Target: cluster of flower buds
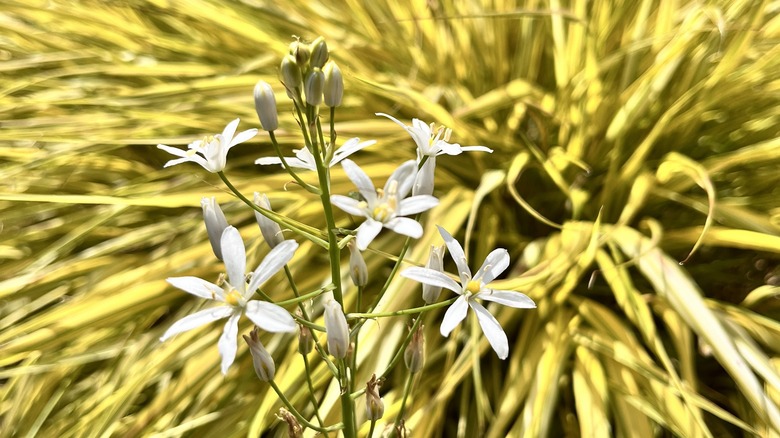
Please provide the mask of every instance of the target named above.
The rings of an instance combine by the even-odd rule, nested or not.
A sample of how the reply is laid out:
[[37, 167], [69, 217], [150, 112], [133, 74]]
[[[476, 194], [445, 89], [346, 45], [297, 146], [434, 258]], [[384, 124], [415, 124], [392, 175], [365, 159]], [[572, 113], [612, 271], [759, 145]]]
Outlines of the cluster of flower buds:
[[343, 93], [343, 80], [340, 70], [334, 61], [329, 60], [330, 56], [328, 48], [324, 38], [319, 37], [309, 44], [298, 41], [294, 41], [290, 46], [289, 52], [283, 59], [280, 66], [280, 75], [288, 96], [296, 102], [301, 103], [301, 92], [306, 103], [312, 106], [318, 106], [324, 101], [327, 106], [334, 107], [341, 105]]

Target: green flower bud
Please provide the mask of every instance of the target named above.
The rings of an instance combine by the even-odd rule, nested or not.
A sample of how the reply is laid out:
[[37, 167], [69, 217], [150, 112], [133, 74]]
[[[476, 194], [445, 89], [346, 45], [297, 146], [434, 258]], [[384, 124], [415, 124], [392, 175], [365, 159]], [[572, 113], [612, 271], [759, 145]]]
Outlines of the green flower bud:
[[349, 349], [349, 328], [344, 314], [341, 305], [333, 299], [328, 299], [325, 304], [324, 319], [327, 336], [327, 343], [329, 353], [338, 359], [342, 359], [346, 357]]
[[300, 67], [296, 63], [295, 58], [291, 55], [286, 55], [281, 62], [280, 71], [282, 81], [288, 91], [288, 96], [290, 92], [295, 96], [302, 85], [302, 75]]
[[[284, 240], [284, 237], [279, 224], [268, 218], [255, 210], [255, 216], [261, 232], [265, 240], [272, 249]], [[271, 210], [270, 203], [266, 195], [255, 192], [254, 195], [254, 203], [260, 207], [267, 210]]]
[[310, 72], [308, 74], [305, 81], [304, 92], [306, 101], [309, 105], [316, 106], [322, 102], [324, 84], [325, 80], [323, 72], [319, 68], [315, 68]]
[[312, 351], [313, 347], [313, 336], [309, 328], [301, 325], [299, 328], [299, 342], [298, 349], [300, 354], [306, 355]]
[[366, 286], [368, 279], [367, 267], [361, 253], [357, 247], [355, 240], [348, 242], [348, 246], [350, 253], [350, 258], [349, 262], [350, 270], [350, 276], [354, 284], [359, 287]]
[[425, 340], [423, 330], [423, 325], [421, 324], [413, 335], [411, 340], [404, 353], [405, 364], [411, 373], [416, 373], [423, 369], [425, 357]]
[[227, 221], [218, 203], [216, 202], [215, 197], [207, 198], [203, 197], [201, 201], [206, 229], [213, 252], [218, 259], [222, 261], [221, 239], [223, 232], [228, 226]]
[[273, 380], [275, 373], [275, 365], [271, 356], [260, 341], [258, 337], [258, 328], [256, 327], [250, 332], [250, 336], [241, 335], [248, 345], [253, 359], [253, 365], [256, 373], [259, 379], [266, 382]]
[[320, 36], [316, 39], [310, 44], [311, 57], [310, 58], [309, 63], [312, 68], [322, 68], [329, 59], [329, 53], [327, 45], [323, 37]]
[[336, 107], [341, 105], [343, 94], [343, 78], [339, 68], [335, 62], [330, 61], [325, 66], [323, 70], [325, 76], [324, 87], [324, 98], [325, 104], [329, 107]]
[[289, 45], [289, 52], [292, 56], [297, 64], [302, 70], [305, 69], [310, 57], [310, 49], [308, 45], [300, 42], [301, 41], [295, 41]]
[[278, 120], [275, 96], [271, 87], [269, 84], [263, 81], [259, 81], [254, 88], [254, 98], [255, 108], [262, 127], [265, 131], [275, 131], [278, 127]]
[[371, 380], [367, 382], [365, 395], [366, 399], [366, 415], [369, 420], [374, 421], [381, 419], [384, 412], [384, 404], [378, 392], [378, 387], [381, 386], [381, 381], [377, 380], [376, 374], [373, 374]]

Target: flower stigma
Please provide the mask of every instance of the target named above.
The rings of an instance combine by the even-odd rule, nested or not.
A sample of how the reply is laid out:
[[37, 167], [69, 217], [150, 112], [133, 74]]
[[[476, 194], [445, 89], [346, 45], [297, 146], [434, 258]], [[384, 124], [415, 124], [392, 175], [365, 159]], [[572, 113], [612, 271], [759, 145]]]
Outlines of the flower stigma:
[[467, 283], [465, 290], [469, 293], [474, 294], [478, 293], [481, 289], [481, 282], [476, 280], [472, 280]]
[[234, 307], [239, 306], [243, 307], [244, 303], [244, 299], [240, 292], [228, 284], [229, 290], [225, 295], [225, 302], [229, 304]]

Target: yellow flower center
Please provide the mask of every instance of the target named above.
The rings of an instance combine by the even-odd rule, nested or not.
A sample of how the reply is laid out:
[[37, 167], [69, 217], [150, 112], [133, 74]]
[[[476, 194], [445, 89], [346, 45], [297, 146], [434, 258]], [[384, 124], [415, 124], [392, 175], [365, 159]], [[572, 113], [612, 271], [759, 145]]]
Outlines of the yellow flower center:
[[394, 180], [389, 184], [387, 192], [381, 189], [377, 189], [377, 194], [382, 202], [374, 207], [371, 212], [371, 216], [377, 221], [384, 222], [390, 219], [394, 215], [397, 208], [397, 198], [398, 182]]
[[241, 304], [243, 300], [242, 295], [235, 289], [231, 287], [231, 290], [225, 294], [225, 302], [233, 306], [237, 306]]
[[392, 215], [394, 211], [387, 203], [383, 203], [373, 208], [372, 215], [374, 219], [381, 222], [385, 222]]
[[466, 291], [470, 292], [470, 293], [474, 294], [478, 293], [481, 289], [481, 283], [478, 281], [472, 280], [467, 283], [466, 287]]

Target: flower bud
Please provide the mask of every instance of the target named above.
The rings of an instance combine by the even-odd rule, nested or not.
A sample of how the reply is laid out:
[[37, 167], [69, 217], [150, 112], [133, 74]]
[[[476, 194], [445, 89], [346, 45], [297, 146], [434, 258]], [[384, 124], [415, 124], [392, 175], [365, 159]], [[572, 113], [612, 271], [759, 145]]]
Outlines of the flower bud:
[[227, 221], [218, 203], [216, 202], [215, 197], [207, 198], [203, 197], [201, 201], [206, 229], [215, 256], [222, 261], [221, 239], [223, 231], [228, 227]]
[[[445, 246], [443, 245], [437, 247], [432, 245], [431, 248], [429, 258], [425, 267], [439, 272], [443, 272], [443, 259]], [[424, 283], [422, 285], [422, 296], [426, 304], [431, 304], [437, 301], [440, 295], [442, 288], [438, 286], [434, 286]]]
[[273, 380], [275, 373], [275, 365], [271, 356], [260, 341], [258, 337], [258, 328], [256, 327], [250, 332], [250, 336], [242, 335], [242, 336], [248, 345], [253, 359], [253, 365], [258, 378], [263, 381], [269, 381]]
[[310, 49], [308, 45], [300, 42], [301, 41], [295, 41], [289, 45], [289, 52], [295, 61], [299, 68], [304, 69], [308, 62], [310, 57]]
[[328, 299], [325, 304], [324, 319], [327, 336], [327, 342], [329, 353], [339, 359], [345, 358], [348, 352], [349, 346], [349, 330], [346, 319], [341, 306], [338, 302], [332, 299]]
[[377, 380], [376, 374], [373, 374], [371, 380], [367, 381], [365, 394], [366, 400], [366, 415], [369, 420], [374, 421], [381, 419], [384, 412], [384, 404], [378, 392], [378, 387], [381, 386], [381, 381]]
[[423, 195], [432, 195], [434, 186], [434, 178], [436, 162], [436, 158], [434, 156], [430, 156], [416, 174], [412, 191], [412, 196]]
[[271, 87], [269, 84], [263, 81], [259, 81], [254, 88], [254, 98], [255, 108], [262, 127], [266, 131], [275, 131], [278, 127], [278, 120], [275, 96]]
[[321, 36], [313, 41], [310, 45], [310, 49], [311, 55], [309, 63], [312, 68], [322, 68], [329, 59], [329, 53], [327, 45], [323, 37]]
[[350, 253], [350, 258], [349, 262], [350, 270], [350, 276], [354, 284], [359, 287], [362, 287], [366, 285], [368, 280], [368, 276], [367, 267], [361, 253], [357, 247], [355, 240], [348, 242], [348, 246]]
[[301, 88], [302, 84], [302, 75], [301, 70], [296, 63], [295, 58], [291, 55], [286, 55], [281, 62], [280, 71], [282, 81], [289, 93], [293, 93], [293, 97], [297, 94], [297, 90]]
[[421, 324], [412, 336], [412, 340], [407, 347], [404, 353], [405, 364], [411, 373], [416, 373], [423, 369], [425, 356], [425, 340], [423, 330], [423, 325]]
[[324, 74], [319, 68], [315, 68], [307, 75], [304, 87], [304, 92], [306, 101], [309, 105], [316, 106], [322, 102], [323, 95], [324, 81], [325, 81]]
[[339, 68], [335, 62], [330, 61], [325, 66], [323, 70], [325, 79], [324, 82], [324, 98], [325, 104], [329, 107], [336, 107], [341, 105], [343, 94], [343, 79]]
[[[272, 249], [284, 240], [284, 237], [279, 224], [268, 218], [255, 210], [255, 217], [260, 229], [261, 233], [268, 244]], [[268, 199], [266, 195], [255, 192], [254, 195], [254, 203], [260, 207], [267, 210], [272, 210]]]

